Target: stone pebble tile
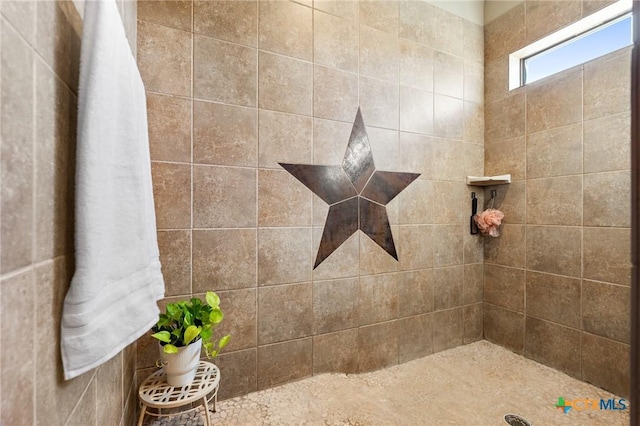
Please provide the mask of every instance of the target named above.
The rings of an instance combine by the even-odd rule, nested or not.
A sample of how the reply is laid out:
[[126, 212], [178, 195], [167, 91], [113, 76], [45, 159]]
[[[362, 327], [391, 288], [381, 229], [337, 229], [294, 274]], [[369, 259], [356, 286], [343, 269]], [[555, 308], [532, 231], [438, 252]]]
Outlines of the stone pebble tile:
[[[519, 414], [534, 424], [573, 425], [578, 424], [601, 425], [628, 425], [629, 411], [571, 411], [565, 415], [554, 406], [560, 395], [569, 400], [575, 398], [605, 399], [617, 397], [612, 394], [486, 341], [481, 341], [431, 355], [403, 364], [364, 374], [323, 374], [274, 388], [219, 402], [217, 412], [212, 415], [213, 424], [236, 425], [402, 425], [480, 424], [504, 424], [503, 415], [509, 413]], [[204, 426], [204, 418], [201, 412], [192, 412], [184, 415], [150, 421], [147, 416], [147, 426]]]

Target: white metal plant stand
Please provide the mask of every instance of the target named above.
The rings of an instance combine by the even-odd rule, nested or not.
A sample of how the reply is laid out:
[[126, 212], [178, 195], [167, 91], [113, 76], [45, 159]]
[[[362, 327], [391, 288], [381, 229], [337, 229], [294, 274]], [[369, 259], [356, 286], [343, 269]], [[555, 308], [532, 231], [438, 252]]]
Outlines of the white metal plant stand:
[[[191, 384], [184, 386], [170, 386], [166, 381], [165, 375], [162, 369], [154, 373], [144, 380], [139, 389], [139, 398], [142, 405], [138, 423], [138, 426], [142, 426], [145, 414], [157, 417], [166, 417], [198, 410], [200, 405], [203, 405], [205, 413], [205, 425], [211, 426], [211, 422], [209, 410], [209, 402], [213, 401], [213, 412], [217, 411], [217, 395], [220, 379], [220, 372], [217, 366], [209, 362], [200, 360], [194, 380]], [[196, 402], [201, 402], [194, 407], [177, 412], [163, 414], [161, 410], [187, 406]], [[149, 411], [150, 407], [157, 412]]]

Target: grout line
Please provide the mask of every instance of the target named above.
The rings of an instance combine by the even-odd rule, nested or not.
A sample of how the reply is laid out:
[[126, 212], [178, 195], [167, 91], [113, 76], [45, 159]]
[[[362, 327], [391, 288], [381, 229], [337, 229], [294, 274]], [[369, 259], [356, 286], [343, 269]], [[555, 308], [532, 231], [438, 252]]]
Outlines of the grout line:
[[582, 330], [580, 334], [581, 334], [581, 344], [582, 342], [582, 336], [585, 335], [590, 335], [600, 339], [604, 339], [614, 343], [617, 344], [621, 345], [630, 346], [630, 343], [624, 342], [617, 340], [604, 336], [593, 333], [588, 331]]
[[[528, 170], [528, 164], [527, 153], [529, 134], [528, 135], [527, 105], [529, 88], [525, 85], [523, 90], [524, 104], [523, 114], [524, 116], [524, 134], [522, 135], [524, 138], [524, 189], [524, 215], [523, 220], [525, 225], [523, 230], [524, 234], [524, 260], [523, 269], [524, 267], [522, 287], [523, 285], [523, 304], [522, 355], [524, 356], [527, 347], [526, 334], [527, 312], [527, 267], [528, 265], [527, 250], [528, 225], [527, 220], [527, 183], [529, 178], [527, 170]], [[524, 28], [526, 39], [527, 23], [526, 2], [524, 14], [525, 24]]]
[[[148, 94], [187, 100], [191, 100], [200, 102], [232, 107], [250, 109], [252, 110], [257, 109], [261, 111], [268, 111], [286, 115], [315, 119], [340, 123], [344, 123], [352, 125], [352, 121], [302, 114], [297, 114], [292, 112], [246, 105], [236, 104], [210, 99], [180, 95], [151, 90], [145, 90]], [[404, 130], [393, 127], [388, 127], [377, 125], [368, 125], [365, 127], [405, 133], [413, 135], [417, 135], [449, 141], [457, 141], [469, 143], [476, 145], [483, 145], [478, 142], [465, 140], [464, 137], [460, 138], [454, 138], [427, 133], [423, 133], [410, 130]], [[471, 101], [465, 101], [464, 99], [447, 95], [437, 94], [438, 95], [465, 102], [473, 103], [475, 105], [482, 105]], [[496, 141], [493, 143], [505, 142], [519, 137], [515, 137]], [[417, 89], [422, 92], [429, 93], [436, 96], [436, 93], [427, 90]], [[407, 86], [403, 86], [411, 89], [415, 89]], [[387, 84], [394, 84], [386, 81]], [[364, 79], [369, 77], [362, 76]]]
[[[218, 39], [201, 33], [195, 33], [193, 23], [193, 7], [191, 7], [191, 29], [184, 29], [176, 27], [162, 23], [147, 19], [136, 17], [136, 22], [143, 22], [144, 24], [156, 26], [160, 27], [174, 31], [178, 31], [182, 33], [192, 34], [196, 34], [210, 38], [213, 38], [220, 41], [232, 44], [237, 44], [239, 43], [230, 42], [222, 39]], [[247, 46], [242, 45], [246, 48]]]
[[[311, 12], [311, 34], [312, 84], [311, 88], [312, 94], [311, 142], [311, 163], [316, 165], [315, 152], [315, 126], [316, 106], [315, 100], [316, 82], [315, 78], [316, 74], [315, 40], [315, 18], [317, 12], [312, 3]], [[312, 268], [310, 276], [311, 298], [311, 336], [311, 376], [314, 376], [314, 362], [315, 340], [313, 337], [316, 331], [316, 324], [314, 312], [314, 300], [316, 296], [314, 290], [314, 274], [315, 268]], [[310, 231], [311, 235], [310, 241], [309, 254], [311, 260], [310, 265], [315, 265], [314, 246], [314, 230], [313, 226], [314, 218], [314, 203], [313, 194], [309, 194], [309, 199], [311, 203], [310, 222], [312, 226]]]
[[[1, 265], [2, 263], [2, 232], [0, 232], [0, 277], [2, 273]], [[2, 317], [2, 307], [4, 304], [2, 297], [2, 285], [0, 285], [0, 320]], [[2, 45], [2, 26], [6, 20], [0, 18], [0, 50]], [[2, 175], [2, 157], [0, 153], [0, 178]], [[0, 201], [0, 220], [3, 218], [2, 213], [2, 204]], [[1, 60], [0, 63], [0, 83], [2, 80], [2, 71]], [[2, 397], [2, 393], [1, 389], [2, 387], [0, 381], [0, 401], [3, 401]], [[2, 135], [2, 120], [0, 120], [0, 135]], [[0, 327], [0, 342], [2, 342], [2, 327]], [[1, 89], [0, 92], [0, 109], [3, 105], [1, 97]], [[38, 419], [35, 416], [35, 406], [34, 408], [34, 421]], [[34, 406], [35, 404], [35, 392], [34, 390]], [[34, 387], [35, 389], [36, 382], [34, 382]], [[35, 374], [34, 370], [34, 378], [36, 378]], [[1, 375], [0, 380], [1, 382]], [[1, 148], [0, 151], [1, 154]]]
[[[97, 378], [97, 372], [98, 368], [95, 368], [89, 372], [83, 374], [83, 376], [90, 373], [91, 377], [87, 384], [76, 401], [73, 407], [68, 416], [64, 421], [64, 426], [68, 426], [70, 420], [73, 416], [75, 412], [80, 408], [80, 404], [83, 400], [89, 389]], [[97, 422], [93, 424], [97, 424]], [[97, 409], [96, 412], [97, 414]]]
[[195, 44], [194, 23], [194, 11], [193, 2], [190, 2], [191, 10], [191, 26], [190, 30], [191, 46], [191, 53], [190, 57], [191, 63], [191, 68], [189, 90], [190, 94], [189, 99], [189, 118], [191, 121], [189, 128], [190, 157], [189, 170], [191, 179], [189, 189], [191, 193], [189, 203], [190, 212], [189, 237], [189, 293], [193, 296], [193, 222], [194, 210], [193, 206], [194, 202], [194, 186], [195, 168], [193, 163], [194, 141], [193, 135], [195, 125], [193, 112], [194, 110], [194, 89], [195, 81], [194, 77], [195, 71]]
[[[357, 278], [358, 282], [357, 291], [357, 302], [358, 306], [356, 309], [356, 349], [356, 369], [359, 373], [361, 369], [361, 356], [358, 343], [361, 331], [360, 330], [361, 315], [359, 307], [362, 296], [362, 250], [362, 232], [358, 232], [359, 228], [357, 232], [357, 249], [358, 257]], [[359, 10], [359, 4], [358, 6], [358, 15], [355, 21], [355, 25], [357, 36], [357, 103], [359, 110], [361, 107], [361, 86], [362, 82], [361, 67], [361, 46]], [[358, 202], [358, 228], [360, 225], [360, 216], [359, 199]]]
[[[94, 414], [94, 425], [98, 426], [98, 413], [99, 409], [98, 408], [99, 404], [98, 391], [98, 380], [97, 373], [95, 377], [94, 375], [93, 395], [94, 401], [96, 407]], [[120, 418], [121, 416], [122, 418], [122, 412], [121, 414]]]
[[580, 67], [581, 79], [581, 103], [580, 107], [581, 113], [581, 142], [582, 158], [581, 169], [582, 173], [581, 182], [581, 205], [582, 209], [581, 214], [581, 223], [580, 248], [581, 258], [580, 301], [579, 322], [580, 334], [579, 349], [578, 347], [579, 357], [578, 361], [580, 373], [580, 378], [584, 379], [582, 362], [583, 338], [582, 334], [583, 330], [584, 288], [584, 268], [585, 264], [584, 245], [584, 181], [585, 177], [584, 156], [584, 64]]
[[126, 368], [125, 352], [128, 348], [128, 344], [120, 353], [121, 354], [120, 365], [120, 371], [121, 375], [120, 380], [120, 396], [121, 404], [120, 411], [121, 409], [120, 419], [121, 423], [124, 416], [126, 405], [126, 400], [128, 393], [125, 389], [125, 374], [127, 373]]
[[[16, 34], [30, 49], [34, 55], [35, 59], [40, 59], [43, 64], [45, 65], [52, 75], [54, 75], [64, 87], [68, 90], [77, 98], [78, 95], [77, 90], [75, 90], [60, 76], [57, 73], [47, 61], [40, 53], [37, 48], [24, 38], [20, 31], [18, 31], [16, 27], [3, 16], [0, 18], [5, 26], [6, 25], [12, 29]], [[37, 22], [36, 24], [36, 32], [37, 30]], [[36, 0], [35, 4], [39, 3]]]
[[[31, 226], [32, 236], [31, 241], [32, 245], [31, 258], [29, 268], [33, 271], [30, 284], [32, 293], [35, 297], [36, 278], [34, 264], [37, 258], [37, 189], [38, 191], [37, 182], [37, 127], [38, 121], [37, 110], [38, 106], [37, 87], [37, 82], [38, 78], [36, 66], [36, 58], [38, 57], [35, 46], [28, 45], [28, 49], [31, 56], [32, 84], [32, 144], [31, 148], [32, 152], [32, 204], [32, 222]], [[32, 399], [33, 403], [32, 414], [34, 421], [37, 421], [37, 411], [36, 407], [37, 403], [38, 375], [38, 369], [34, 368], [32, 379], [33, 380]], [[33, 344], [32, 351], [32, 360], [36, 365], [38, 343], [32, 335]], [[35, 326], [37, 319], [37, 315], [35, 312], [31, 315]], [[37, 32], [38, 26], [36, 21], [34, 32], [37, 38]], [[38, 5], [36, 1], [35, 8], [36, 14]]]
[[54, 262], [59, 259], [72, 256], [68, 253], [66, 254], [62, 254], [50, 259], [46, 259], [42, 261], [32, 263], [26, 266], [16, 269], [10, 271], [0, 276], [0, 281], [7, 279], [10, 279], [17, 276], [39, 268], [50, 263]]
[[[259, 107], [260, 103], [260, 93], [259, 86], [260, 76], [259, 72], [260, 66], [260, 52], [256, 51], [256, 106], [256, 133], [257, 145], [256, 149], [257, 153], [256, 164], [256, 204], [255, 250], [255, 307], [256, 313], [254, 322], [256, 331], [254, 347], [255, 349], [255, 360], [256, 360], [254, 373], [256, 380], [256, 391], [258, 388], [259, 354], [259, 333], [260, 303], [259, 305], [260, 295], [259, 264], [259, 243], [260, 239], [259, 214], [259, 158], [261, 138], [260, 137], [260, 111]], [[259, 49], [260, 39], [259, 35], [260, 21], [260, 2], [256, 2], [256, 49]]]
[[193, 293], [193, 283], [194, 279], [193, 266], [193, 257], [194, 241], [193, 237], [194, 223], [194, 179], [195, 175], [194, 158], [194, 131], [195, 127], [194, 116], [194, 110], [195, 80], [194, 76], [195, 72], [195, 53], [194, 12], [194, 2], [190, 1], [191, 11], [191, 54], [190, 97], [190, 156], [190, 174], [191, 178], [190, 187], [191, 194], [190, 199], [190, 228], [189, 236], [190, 244], [189, 259], [190, 265], [189, 272], [190, 274], [189, 291], [192, 296]]
[[[440, 51], [433, 46], [426, 46], [433, 52], [431, 66], [432, 71], [431, 74], [431, 103], [432, 111], [431, 122], [432, 132], [435, 136], [435, 125], [436, 109], [435, 105], [436, 91], [436, 80], [437, 56]], [[433, 213], [432, 222], [430, 225], [432, 237], [430, 242], [431, 248], [432, 258], [434, 258], [431, 263], [432, 265], [432, 293], [435, 293], [436, 280], [435, 277], [435, 272], [438, 268], [435, 264], [435, 256], [437, 249], [436, 240], [434, 236], [436, 228], [434, 223], [435, 215]], [[447, 140], [438, 136], [435, 139], [432, 135], [432, 140], [430, 143], [432, 152], [434, 150], [437, 143]], [[435, 343], [435, 326], [432, 325], [431, 330], [431, 352], [435, 353], [434, 347]], [[435, 197], [435, 175], [432, 179], [433, 196]], [[464, 262], [464, 236], [463, 238], [463, 264]], [[433, 303], [433, 312], [436, 311], [434, 298]], [[432, 164], [432, 169], [436, 169], [435, 164]], [[463, 342], [464, 340], [464, 324], [463, 326]], [[463, 280], [464, 278], [464, 271], [463, 273]]]

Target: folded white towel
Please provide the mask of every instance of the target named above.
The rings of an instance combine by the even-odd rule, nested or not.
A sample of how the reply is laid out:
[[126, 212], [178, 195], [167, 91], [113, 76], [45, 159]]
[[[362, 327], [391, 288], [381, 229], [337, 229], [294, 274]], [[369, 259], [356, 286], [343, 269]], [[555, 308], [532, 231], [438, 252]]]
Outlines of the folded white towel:
[[80, 69], [76, 180], [75, 232], [76, 270], [64, 302], [61, 332], [61, 348], [65, 379], [71, 379], [107, 361], [150, 329], [157, 320], [159, 312], [156, 301], [164, 296], [164, 284], [160, 269], [154, 213], [144, 85], [129, 47], [115, 0], [98, 0], [85, 3]]

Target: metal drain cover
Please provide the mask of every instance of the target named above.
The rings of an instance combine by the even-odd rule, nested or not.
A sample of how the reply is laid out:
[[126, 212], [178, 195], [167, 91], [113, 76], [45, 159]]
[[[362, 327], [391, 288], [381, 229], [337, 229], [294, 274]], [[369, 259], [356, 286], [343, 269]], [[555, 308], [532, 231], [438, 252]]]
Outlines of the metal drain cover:
[[506, 414], [504, 417], [505, 422], [510, 425], [513, 426], [531, 426], [530, 422], [524, 418], [518, 415], [514, 414]]

